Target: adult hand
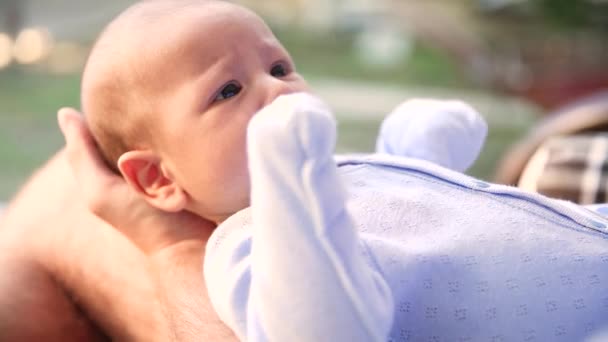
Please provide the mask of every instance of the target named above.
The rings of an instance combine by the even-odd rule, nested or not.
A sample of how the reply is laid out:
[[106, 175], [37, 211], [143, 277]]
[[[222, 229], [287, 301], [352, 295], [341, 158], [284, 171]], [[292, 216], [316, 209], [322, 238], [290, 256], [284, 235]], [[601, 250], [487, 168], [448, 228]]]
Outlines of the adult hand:
[[206, 242], [214, 227], [213, 223], [189, 212], [169, 213], [163, 212], [149, 205], [134, 192], [120, 176], [115, 174], [106, 166], [99, 153], [96, 144], [89, 131], [83, 116], [75, 110], [70, 108], [63, 108], [58, 113], [58, 121], [66, 140], [66, 152], [76, 180], [79, 185], [89, 209], [98, 216], [120, 231], [130, 239], [147, 254], [154, 254], [183, 242]]

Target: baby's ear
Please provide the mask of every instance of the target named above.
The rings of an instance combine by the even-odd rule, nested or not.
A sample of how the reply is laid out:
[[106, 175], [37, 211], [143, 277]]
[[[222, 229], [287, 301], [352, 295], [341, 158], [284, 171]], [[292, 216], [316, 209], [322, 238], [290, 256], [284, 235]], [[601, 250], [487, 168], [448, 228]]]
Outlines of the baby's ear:
[[165, 168], [161, 167], [161, 160], [153, 151], [130, 151], [123, 154], [118, 161], [118, 168], [129, 185], [147, 201], [151, 205], [166, 212], [177, 212], [182, 210], [186, 207], [187, 201], [187, 196], [185, 192], [170, 176], [166, 174]]

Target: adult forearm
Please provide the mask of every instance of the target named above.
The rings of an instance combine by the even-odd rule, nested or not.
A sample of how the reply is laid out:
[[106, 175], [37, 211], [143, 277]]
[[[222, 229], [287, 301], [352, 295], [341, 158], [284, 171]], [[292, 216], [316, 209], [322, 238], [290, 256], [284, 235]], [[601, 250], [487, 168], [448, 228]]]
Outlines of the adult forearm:
[[[61, 179], [54, 178], [64, 172], [69, 172], [66, 165], [62, 165], [61, 161], [64, 157], [64, 152], [59, 152], [56, 156], [52, 157], [49, 162], [34, 173], [32, 177], [28, 180], [19, 192], [10, 201], [0, 217], [0, 229], [5, 234], [17, 234], [16, 229], [22, 230], [26, 227], [39, 224], [42, 218], [45, 218], [56, 213], [59, 203], [54, 203], [50, 206], [47, 196], [51, 194], [56, 197], [64, 192], [58, 191], [63, 183]], [[56, 199], [63, 203], [62, 199]], [[62, 177], [67, 177], [64, 173]]]
[[65, 293], [48, 274], [34, 267], [30, 263], [19, 260], [0, 257], [0, 268], [4, 275], [0, 277], [0, 341], [103, 341], [109, 340], [94, 327], [75, 307]]
[[222, 323], [214, 312], [209, 301], [202, 271], [203, 258], [205, 243], [199, 240], [189, 240], [162, 250], [152, 256], [152, 268], [155, 275], [164, 306], [175, 341], [238, 341], [233, 333]]
[[0, 341], [100, 341], [106, 339], [85, 316], [80, 313], [67, 294], [51, 274], [37, 258], [38, 254], [35, 246], [40, 245], [40, 231], [46, 224], [50, 224], [51, 213], [58, 210], [51, 205], [44, 205], [43, 195], [54, 194], [52, 187], [58, 182], [49, 183], [41, 192], [41, 180], [56, 171], [58, 165], [56, 157], [35, 175], [15, 198], [0, 220]]
[[[32, 340], [87, 341], [101, 335], [94, 332], [93, 326], [99, 327], [106, 335], [125, 340], [141, 339], [151, 341], [150, 336], [162, 335], [163, 322], [154, 306], [155, 298], [150, 295], [151, 282], [143, 269], [146, 262], [139, 262], [140, 252], [122, 236], [89, 213], [84, 206], [63, 152], [60, 152], [38, 171], [30, 179], [12, 201], [0, 224], [0, 341], [28, 341]], [[96, 323], [89, 323], [89, 318]], [[159, 341], [166, 340], [159, 336]]]

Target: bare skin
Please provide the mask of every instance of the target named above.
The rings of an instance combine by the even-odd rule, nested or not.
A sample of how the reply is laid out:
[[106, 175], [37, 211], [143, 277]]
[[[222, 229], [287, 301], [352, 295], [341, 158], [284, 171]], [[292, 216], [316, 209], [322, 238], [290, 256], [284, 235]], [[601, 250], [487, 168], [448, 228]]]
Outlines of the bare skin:
[[[58, 153], [46, 166], [37, 173], [14, 200], [0, 223], [0, 269], [6, 275], [0, 277], [0, 341], [76, 341], [131, 340], [154, 341], [188, 340], [234, 341], [233, 334], [219, 320], [211, 308], [207, 296], [201, 268], [205, 243], [213, 227], [211, 223], [195, 219], [184, 213], [167, 214], [154, 210], [135, 197], [127, 195], [129, 188], [120, 177], [114, 175], [103, 166], [81, 117], [76, 111], [63, 111], [60, 120], [67, 142], [67, 149]], [[105, 223], [90, 212], [89, 208], [113, 225]], [[165, 229], [179, 223], [180, 229]]]

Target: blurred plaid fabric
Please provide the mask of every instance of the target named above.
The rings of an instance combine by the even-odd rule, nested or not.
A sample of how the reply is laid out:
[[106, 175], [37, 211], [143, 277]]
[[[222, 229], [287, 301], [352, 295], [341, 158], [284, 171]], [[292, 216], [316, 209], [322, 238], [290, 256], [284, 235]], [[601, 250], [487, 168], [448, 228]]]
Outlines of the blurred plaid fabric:
[[606, 203], [608, 190], [608, 133], [602, 132], [568, 136], [559, 136], [548, 139], [535, 153], [529, 161], [521, 176], [518, 186], [523, 189], [537, 192], [555, 198], [569, 200], [581, 204]]

